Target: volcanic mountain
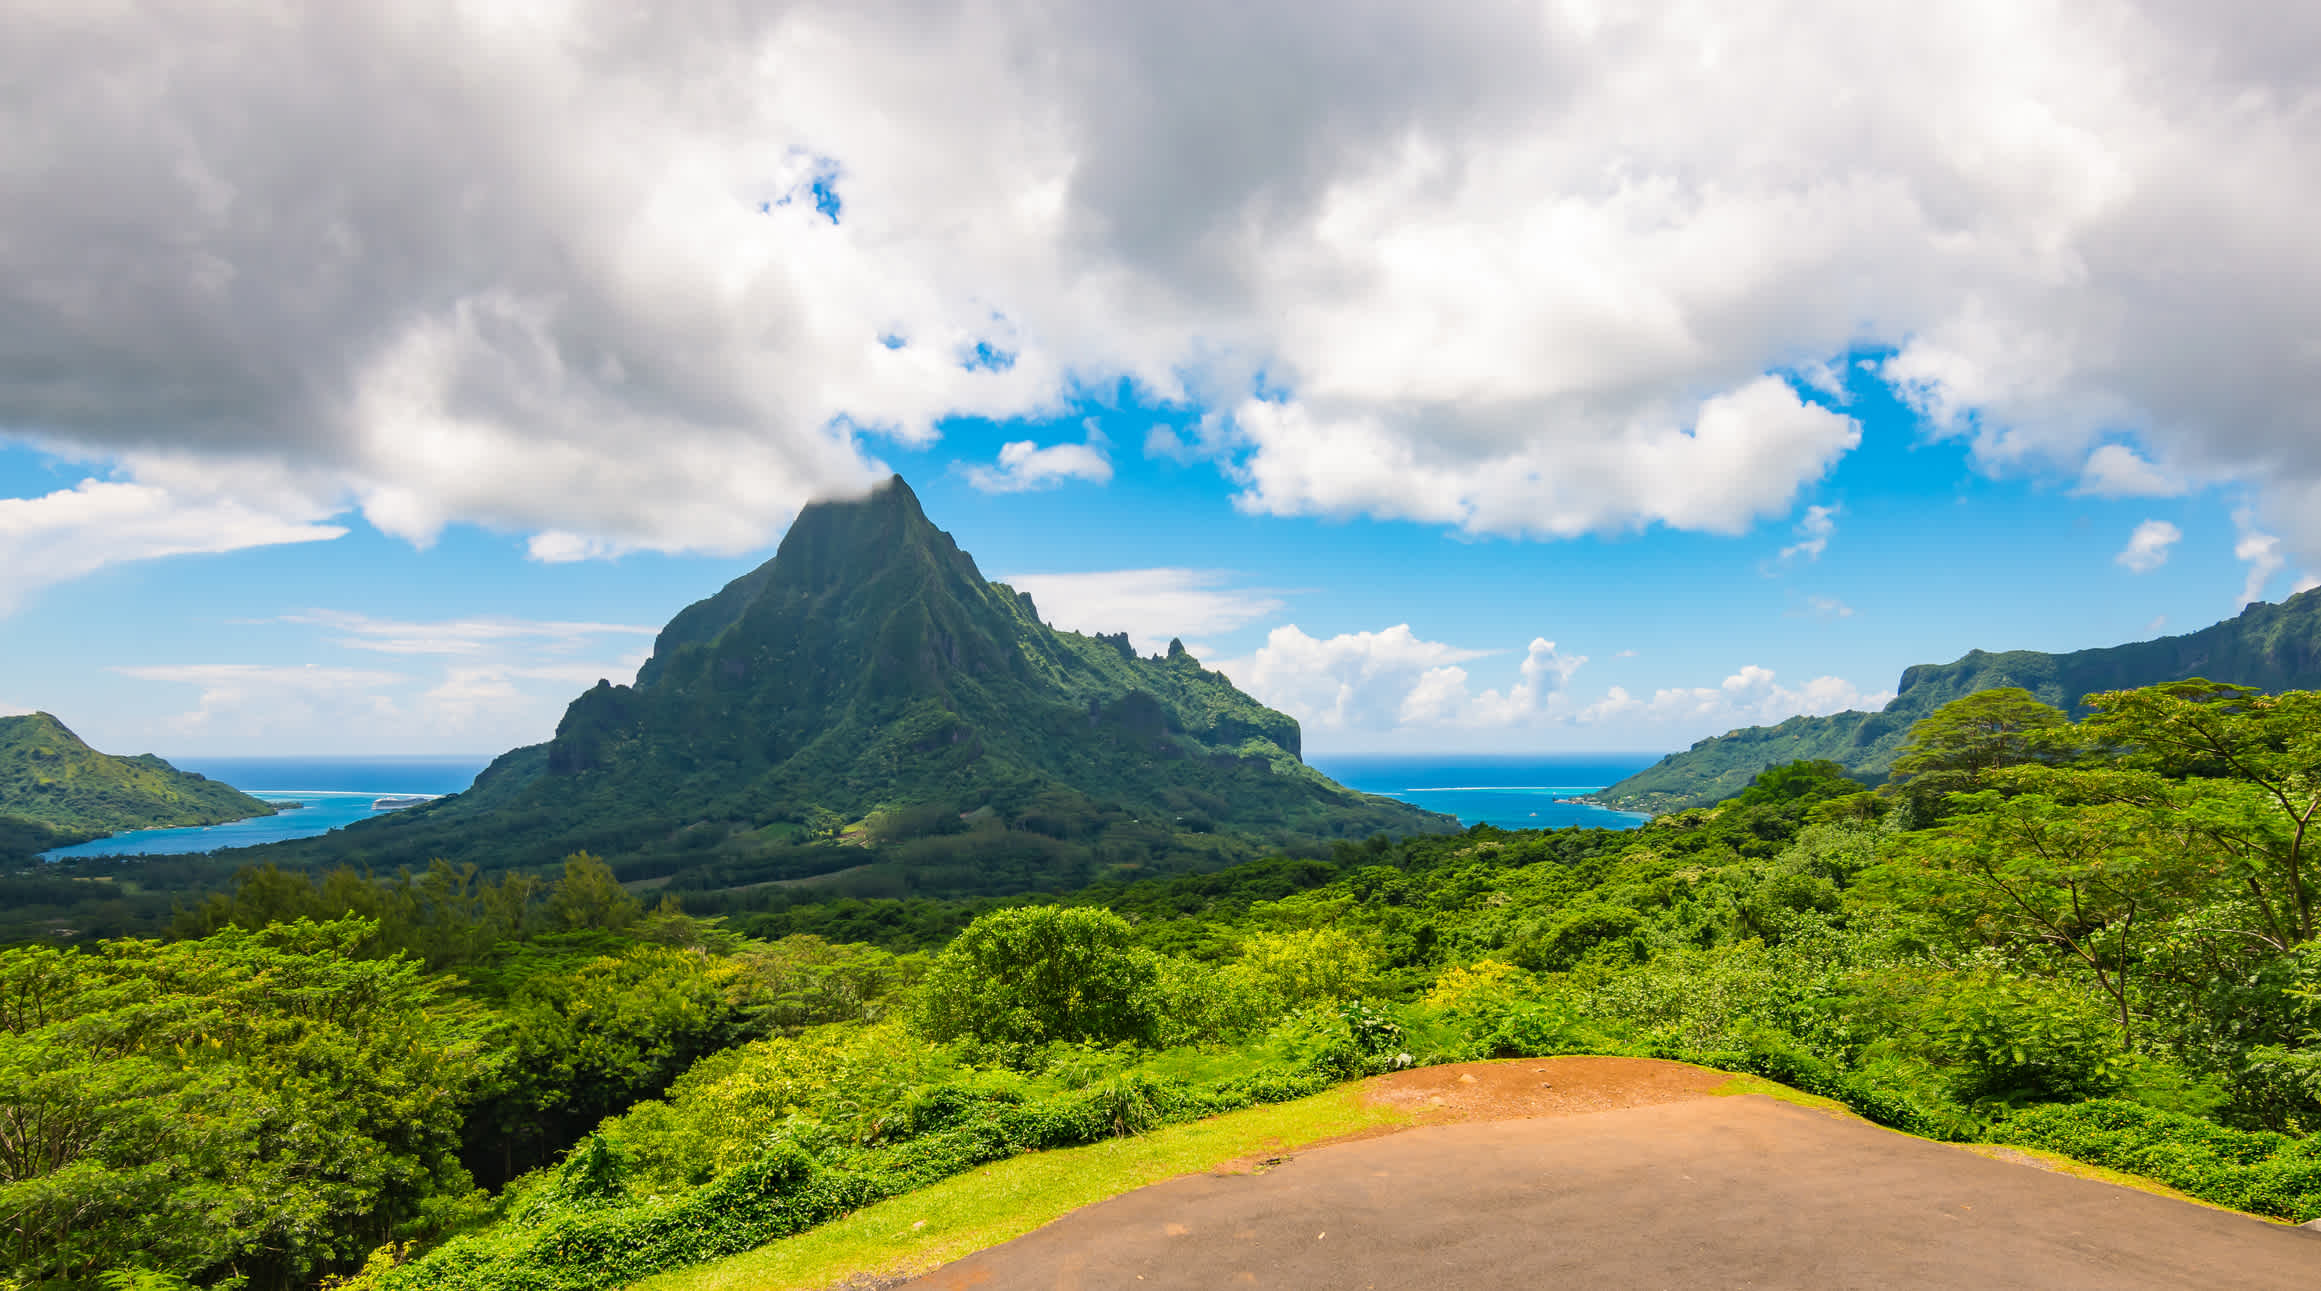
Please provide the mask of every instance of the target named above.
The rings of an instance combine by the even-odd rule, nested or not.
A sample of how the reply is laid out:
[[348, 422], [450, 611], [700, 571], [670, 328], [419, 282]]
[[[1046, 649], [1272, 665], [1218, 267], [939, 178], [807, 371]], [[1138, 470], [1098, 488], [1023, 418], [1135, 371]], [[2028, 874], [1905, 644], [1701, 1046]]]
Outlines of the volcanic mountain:
[[678, 888], [725, 888], [847, 871], [853, 892], [997, 892], [1073, 886], [1097, 878], [1208, 869], [1276, 850], [1312, 852], [1335, 840], [1456, 828], [1453, 819], [1341, 787], [1301, 762], [1297, 721], [1258, 703], [1172, 642], [1165, 655], [1140, 656], [1125, 637], [1060, 632], [1043, 623], [1031, 597], [986, 579], [898, 476], [859, 500], [814, 503], [801, 512], [771, 561], [674, 617], [631, 686], [602, 681], [571, 703], [551, 742], [503, 754], [466, 793], [285, 848], [307, 856], [373, 864], [420, 863], [435, 855], [495, 868], [543, 865], [581, 848], [606, 856], [625, 880], [648, 879]]
[[1896, 697], [1877, 713], [1853, 711], [1824, 716], [1800, 716], [1771, 727], [1748, 727], [1704, 740], [1591, 797], [1610, 805], [1640, 810], [1668, 811], [1716, 802], [1740, 792], [1755, 775], [1769, 767], [1800, 759], [1832, 759], [1869, 784], [1882, 782], [1916, 722], [1952, 700], [1985, 689], [2020, 686], [2052, 705], [2077, 712], [2087, 694], [2199, 677], [2270, 691], [2321, 688], [2321, 588], [2276, 603], [2253, 602], [2237, 617], [2188, 634], [2061, 654], [2028, 651], [1972, 652], [1950, 663], [1911, 666], [1900, 677]]
[[34, 713], [0, 718], [0, 856], [14, 857], [124, 830], [208, 825], [275, 813], [275, 807], [203, 776], [182, 772], [155, 755], [115, 756], [95, 751], [53, 715]]

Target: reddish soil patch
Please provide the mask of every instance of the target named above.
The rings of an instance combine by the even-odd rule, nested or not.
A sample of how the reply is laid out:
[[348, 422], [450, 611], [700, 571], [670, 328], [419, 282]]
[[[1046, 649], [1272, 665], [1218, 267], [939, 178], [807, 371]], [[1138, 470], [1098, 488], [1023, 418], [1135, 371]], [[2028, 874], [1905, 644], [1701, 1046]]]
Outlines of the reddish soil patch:
[[1380, 1125], [1287, 1148], [1276, 1140], [1267, 1150], [1220, 1164], [1209, 1172], [1220, 1175], [1261, 1174], [1309, 1151], [1396, 1134], [1418, 1126], [1569, 1116], [1704, 1098], [1732, 1078], [1726, 1074], [1663, 1060], [1586, 1056], [1563, 1056], [1434, 1066], [1372, 1078], [1361, 1085], [1360, 1097], [1367, 1104], [1397, 1108], [1412, 1116], [1410, 1123]]
[[1377, 1078], [1367, 1084], [1362, 1096], [1366, 1102], [1407, 1110], [1423, 1125], [1579, 1115], [1703, 1098], [1731, 1079], [1728, 1075], [1670, 1061], [1617, 1057], [1565, 1056], [1462, 1064], [1416, 1069]]

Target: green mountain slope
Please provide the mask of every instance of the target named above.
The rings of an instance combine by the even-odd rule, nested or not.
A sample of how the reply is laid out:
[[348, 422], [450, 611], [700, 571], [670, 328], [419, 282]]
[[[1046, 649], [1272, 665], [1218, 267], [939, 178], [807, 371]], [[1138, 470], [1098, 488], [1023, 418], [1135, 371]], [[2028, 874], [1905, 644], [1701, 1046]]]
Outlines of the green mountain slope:
[[274, 808], [221, 783], [178, 770], [156, 756], [118, 757], [96, 752], [50, 714], [0, 717], [0, 823], [0, 846], [56, 845], [60, 834], [68, 841], [131, 829], [206, 825], [274, 813]]
[[1081, 882], [1096, 874], [1212, 868], [1272, 847], [1456, 827], [1451, 819], [1343, 788], [1302, 763], [1297, 722], [1256, 702], [1174, 644], [1164, 657], [1137, 657], [1125, 638], [1059, 633], [1041, 622], [1031, 598], [983, 578], [970, 557], [926, 519], [910, 489], [896, 478], [862, 501], [815, 504], [801, 513], [772, 561], [672, 619], [632, 687], [601, 683], [572, 702], [552, 741], [501, 756], [466, 793], [281, 852], [379, 865], [419, 863], [437, 855], [493, 867], [543, 865], [582, 847], [614, 859], [624, 878], [650, 877], [681, 889], [730, 887], [871, 867], [917, 891], [1003, 891]]
[[2275, 603], [2253, 603], [2237, 617], [2186, 635], [2064, 654], [1974, 651], [1949, 664], [1912, 666], [1903, 673], [1895, 698], [1880, 713], [1848, 712], [1819, 717], [1796, 717], [1775, 726], [1746, 728], [1704, 740], [1593, 796], [1604, 803], [1636, 810], [1667, 811], [1719, 801], [1738, 792], [1767, 767], [1805, 758], [1834, 760], [1871, 783], [1882, 782], [1913, 724], [1951, 700], [1988, 688], [2020, 686], [2046, 702], [2074, 711], [2087, 693], [2151, 685], [2196, 676], [2275, 691], [2321, 687], [2321, 588]]

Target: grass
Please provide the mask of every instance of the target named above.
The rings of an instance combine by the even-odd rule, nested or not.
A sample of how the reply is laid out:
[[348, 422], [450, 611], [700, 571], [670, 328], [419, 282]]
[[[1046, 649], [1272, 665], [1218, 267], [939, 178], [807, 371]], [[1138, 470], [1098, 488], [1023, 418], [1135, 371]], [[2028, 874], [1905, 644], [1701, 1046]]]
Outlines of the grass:
[[2206, 1201], [2154, 1179], [2084, 1162], [2047, 1149], [2009, 1144], [1967, 1143], [1952, 1145], [1981, 1156], [2088, 1180], [2111, 1184], [2181, 1201], [2204, 1208], [2242, 1215], [2273, 1224], [2283, 1224], [2283, 1220]]
[[[2158, 1195], [2211, 1209], [2225, 1210], [2274, 1223], [2283, 1222], [2206, 1201], [2153, 1179], [2083, 1162], [2056, 1152], [2025, 1146], [1982, 1143], [1957, 1143], [1947, 1145], [1997, 1160]], [[1783, 1101], [1855, 1119], [1861, 1118], [1837, 1101], [1802, 1092], [1758, 1076], [1739, 1074], [1710, 1092], [1719, 1096], [1762, 1094]]]
[[727, 1259], [671, 1271], [638, 1284], [634, 1291], [818, 1291], [856, 1276], [914, 1274], [1028, 1233], [1077, 1209], [1150, 1184], [1371, 1129], [1407, 1123], [1408, 1113], [1363, 1103], [1360, 1085], [1349, 1085], [1294, 1102], [1257, 1107], [1134, 1137], [1010, 1158], [856, 1212], [845, 1218]]
[[1781, 1101], [1856, 1120], [1863, 1119], [1839, 1101], [1801, 1091], [1759, 1076], [1744, 1073], [1735, 1075], [1709, 1092], [1714, 1096], [1764, 1095]]

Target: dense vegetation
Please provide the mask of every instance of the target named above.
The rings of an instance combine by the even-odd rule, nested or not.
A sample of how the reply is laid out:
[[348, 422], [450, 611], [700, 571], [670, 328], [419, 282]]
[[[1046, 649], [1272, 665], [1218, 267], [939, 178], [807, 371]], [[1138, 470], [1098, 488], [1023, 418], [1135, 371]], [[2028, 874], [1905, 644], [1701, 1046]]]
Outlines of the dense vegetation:
[[1053, 892], [1115, 876], [1190, 872], [1372, 834], [1455, 829], [1453, 819], [1343, 788], [1303, 764], [1296, 720], [1259, 704], [1173, 643], [1164, 655], [1139, 657], [1124, 636], [1088, 636], [1049, 629], [1029, 597], [983, 579], [971, 558], [928, 521], [907, 485], [895, 478], [864, 500], [809, 505], [768, 563], [672, 619], [632, 687], [601, 683], [572, 702], [552, 742], [503, 755], [465, 794], [264, 852], [288, 864], [418, 865], [438, 856], [491, 868], [544, 866], [579, 848], [605, 856], [625, 879], [664, 881], [672, 891], [702, 892], [839, 875], [849, 891], [880, 894]]
[[52, 715], [34, 714], [0, 717], [0, 863], [27, 858], [44, 849], [128, 829], [208, 825], [273, 813], [275, 809], [224, 784], [178, 770], [151, 754], [121, 758], [94, 751]]
[[[0, 1191], [9, 1274], [33, 1284], [115, 1277], [285, 1288], [348, 1272], [376, 1288], [614, 1288], [656, 1270], [748, 1248], [995, 1158], [1286, 1098], [1402, 1064], [1580, 1051], [1669, 1056], [1771, 1076], [1917, 1134], [2025, 1144], [2156, 1177], [2204, 1198], [2291, 1220], [2321, 1217], [2321, 873], [2308, 828], [2321, 816], [2321, 696], [2192, 683], [2092, 696], [2079, 722], [2018, 689], [1955, 700], [1919, 725], [1891, 786], [1871, 793], [1826, 761], [1770, 769], [1733, 800], [1626, 832], [1494, 830], [1339, 843], [1327, 854], [1087, 889], [1063, 898], [805, 902], [728, 923], [642, 907], [601, 862], [579, 855], [552, 881], [442, 864], [391, 879], [262, 869], [179, 917], [175, 940], [0, 953]], [[895, 947], [833, 942], [808, 927]]]
[[1802, 760], [1832, 760], [1869, 785], [1883, 783], [1916, 723], [1957, 698], [1989, 689], [2021, 688], [2050, 705], [2084, 716], [2086, 696], [2202, 677], [2255, 687], [2266, 692], [2321, 688], [2321, 590], [2312, 590], [2278, 603], [2252, 603], [2238, 617], [2186, 635], [2064, 654], [1973, 651], [1949, 664], [1912, 666], [1902, 674], [1895, 698], [1880, 711], [1794, 717], [1773, 727], [1748, 727], [1704, 740], [1593, 796], [1612, 806], [1660, 813], [1729, 799], [1769, 767]]

